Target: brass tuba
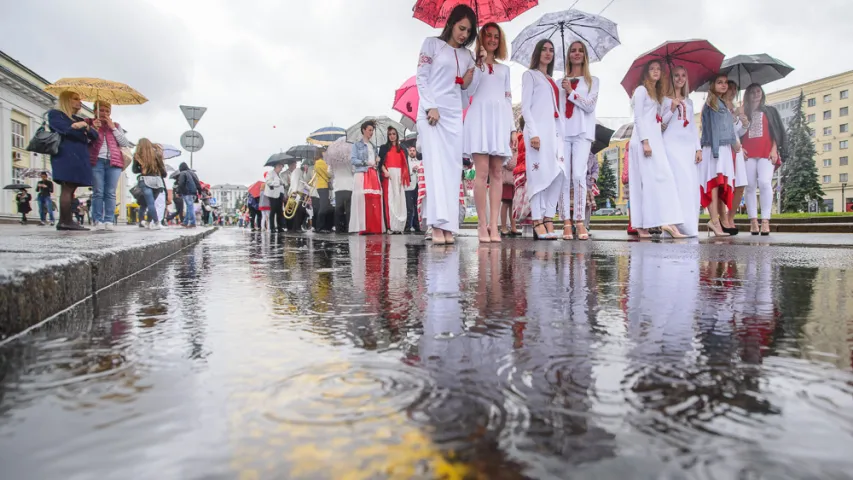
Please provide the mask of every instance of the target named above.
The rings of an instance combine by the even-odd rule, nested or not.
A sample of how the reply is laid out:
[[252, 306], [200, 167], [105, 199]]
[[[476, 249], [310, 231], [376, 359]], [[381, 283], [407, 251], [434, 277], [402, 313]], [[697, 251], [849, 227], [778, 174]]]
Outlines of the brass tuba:
[[300, 190], [296, 191], [290, 195], [285, 206], [283, 214], [284, 218], [289, 220], [293, 218], [298, 210], [299, 206], [306, 207], [310, 200], [310, 190], [316, 180], [316, 173], [308, 183], [301, 181], [302, 187]]

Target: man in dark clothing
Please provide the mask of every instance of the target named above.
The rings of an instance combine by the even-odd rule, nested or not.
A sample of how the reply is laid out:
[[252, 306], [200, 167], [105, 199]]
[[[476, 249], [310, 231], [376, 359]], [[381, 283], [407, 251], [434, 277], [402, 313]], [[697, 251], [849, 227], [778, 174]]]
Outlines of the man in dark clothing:
[[46, 172], [42, 172], [36, 188], [37, 194], [37, 200], [40, 218], [40, 226], [45, 226], [48, 213], [50, 220], [50, 226], [54, 225], [55, 221], [54, 215], [52, 207], [51, 197], [54, 190], [54, 183], [49, 180]]
[[178, 218], [179, 223], [184, 224], [184, 203], [181, 198], [178, 184], [178, 180], [176, 177], [172, 190], [172, 200], [175, 206], [176, 211], [174, 213], [168, 214], [166, 219], [167, 223], [172, 221], [173, 219]]
[[194, 204], [197, 196], [201, 190], [201, 185], [199, 180], [195, 173], [191, 170], [185, 162], [182, 162], [179, 167], [180, 173], [177, 180], [177, 190], [181, 198], [184, 202], [185, 212], [183, 223], [184, 227], [193, 228], [196, 226], [196, 220]]

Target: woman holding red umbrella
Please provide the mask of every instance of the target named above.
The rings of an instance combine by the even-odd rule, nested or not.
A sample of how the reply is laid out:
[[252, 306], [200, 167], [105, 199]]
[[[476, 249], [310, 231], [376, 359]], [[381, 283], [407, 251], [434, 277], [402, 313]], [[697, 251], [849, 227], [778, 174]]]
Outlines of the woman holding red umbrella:
[[569, 47], [567, 70], [561, 84], [561, 108], [564, 116], [562, 136], [565, 143], [565, 151], [567, 175], [563, 189], [563, 206], [561, 213], [564, 221], [563, 240], [572, 240], [572, 221], [569, 204], [573, 192], [574, 219], [579, 240], [589, 240], [584, 220], [587, 197], [587, 177], [588, 161], [592, 144], [595, 139], [596, 109], [600, 81], [590, 73], [590, 60], [585, 44], [576, 40]]
[[662, 117], [660, 112], [666, 89], [661, 61], [651, 60], [644, 66], [640, 83], [634, 91], [632, 99], [634, 114], [634, 127], [630, 141], [629, 176], [631, 215], [632, 225], [638, 230], [640, 238], [650, 238], [649, 228], [660, 227], [662, 231], [674, 238], [686, 238], [673, 226], [684, 222], [681, 204], [672, 201], [672, 196], [677, 194], [676, 184], [667, 157], [661, 130]]
[[[473, 99], [464, 124], [464, 152], [474, 159], [476, 175], [474, 186], [474, 196], [478, 217], [478, 234], [480, 243], [500, 242], [500, 232], [498, 228], [498, 220], [501, 207], [503, 165], [510, 159], [516, 146], [509, 67], [497, 62], [507, 58], [507, 48], [503, 30], [495, 23], [487, 23], [480, 31], [476, 48], [478, 55], [473, 81], [467, 92]], [[487, 189], [489, 194], [487, 210]], [[490, 187], [486, 189], [488, 178]]]
[[675, 67], [672, 71], [673, 87], [671, 95], [664, 100], [663, 107], [662, 124], [664, 128], [663, 139], [669, 164], [674, 177], [677, 190], [677, 199], [681, 206], [685, 221], [678, 225], [679, 232], [689, 237], [697, 237], [699, 230], [698, 223], [700, 207], [700, 190], [697, 164], [702, 161], [702, 150], [699, 140], [698, 131], [694, 121], [694, 108], [689, 96], [688, 73], [684, 67]]
[[477, 39], [476, 29], [477, 21], [474, 11], [466, 5], [457, 5], [451, 12], [440, 36], [427, 38], [423, 43], [419, 57], [416, 80], [419, 94], [419, 102], [417, 127], [423, 154], [427, 189], [430, 198], [426, 205], [427, 224], [433, 228], [433, 243], [439, 245], [455, 242], [453, 235], [459, 228], [458, 188], [462, 172], [463, 140], [463, 109], [468, 97], [461, 92], [468, 88], [473, 79], [474, 61], [467, 47]]

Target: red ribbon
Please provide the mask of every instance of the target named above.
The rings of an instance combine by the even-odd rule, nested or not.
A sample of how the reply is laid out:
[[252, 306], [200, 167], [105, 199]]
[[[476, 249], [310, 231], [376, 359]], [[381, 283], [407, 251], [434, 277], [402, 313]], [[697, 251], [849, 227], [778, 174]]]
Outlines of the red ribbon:
[[[575, 106], [575, 104], [570, 101], [567, 94], [566, 107], [566, 118], [572, 118]], [[571, 79], [570, 83], [572, 90], [576, 89], [579, 83], [579, 79]], [[580, 97], [575, 93], [573, 98], [576, 100]]]
[[[550, 76], [546, 75], [546, 77], [551, 84], [554, 92], [555, 102], [556, 106], [559, 98], [559, 90], [556, 84], [552, 78]], [[554, 118], [558, 120], [559, 116], [558, 112], [555, 107], [554, 116]]]
[[493, 64], [487, 64], [488, 66], [489, 74], [493, 74], [494, 73], [494, 69]]
[[656, 117], [656, 122], [658, 123], [662, 123], [662, 118], [660, 114], [657, 114]]
[[460, 85], [460, 86], [464, 85], [464, 81], [462, 77], [460, 75], [459, 77], [460, 71], [458, 58], [458, 54], [454, 49], [454, 54], [456, 59], [457, 73], [457, 75], [455, 79], [455, 84]]
[[455, 79], [455, 83], [459, 85], [464, 85], [464, 81], [462, 77], [457, 76]]

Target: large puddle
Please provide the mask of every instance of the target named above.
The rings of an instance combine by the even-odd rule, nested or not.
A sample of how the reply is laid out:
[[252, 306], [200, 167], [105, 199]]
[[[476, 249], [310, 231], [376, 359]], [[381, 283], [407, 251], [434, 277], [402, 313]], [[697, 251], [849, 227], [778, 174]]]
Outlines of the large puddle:
[[536, 245], [526, 240], [479, 248], [473, 238], [449, 248], [424, 246], [418, 237], [267, 238], [223, 230], [193, 249], [119, 284], [35, 331], [0, 346], [0, 467], [3, 478], [337, 478], [360, 479], [397, 478], [850, 478], [853, 467], [853, 254], [843, 249], [604, 242]]

